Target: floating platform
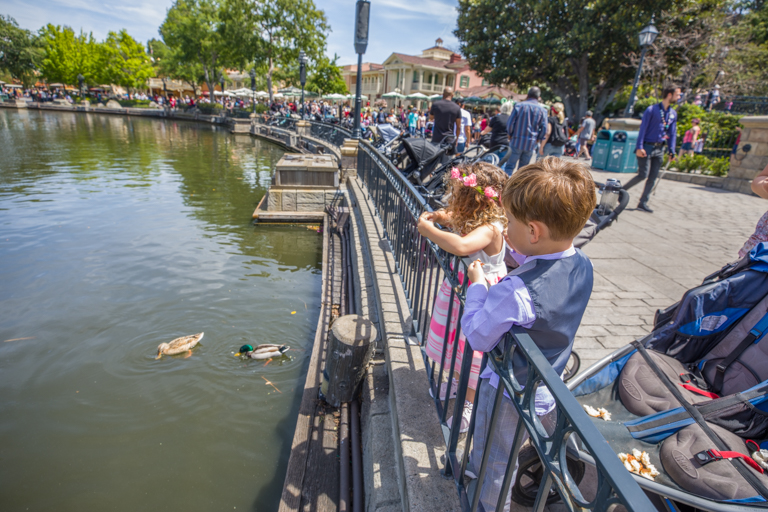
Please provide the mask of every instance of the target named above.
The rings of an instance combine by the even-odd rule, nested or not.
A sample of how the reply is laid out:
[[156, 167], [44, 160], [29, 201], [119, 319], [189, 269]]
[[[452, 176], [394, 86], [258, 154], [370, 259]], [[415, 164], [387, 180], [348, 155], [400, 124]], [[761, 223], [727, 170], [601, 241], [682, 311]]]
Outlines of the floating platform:
[[261, 200], [253, 213], [252, 217], [256, 223], [313, 223], [322, 222], [325, 217], [325, 211], [269, 211], [267, 207], [269, 203], [268, 195], [271, 193], [268, 191]]

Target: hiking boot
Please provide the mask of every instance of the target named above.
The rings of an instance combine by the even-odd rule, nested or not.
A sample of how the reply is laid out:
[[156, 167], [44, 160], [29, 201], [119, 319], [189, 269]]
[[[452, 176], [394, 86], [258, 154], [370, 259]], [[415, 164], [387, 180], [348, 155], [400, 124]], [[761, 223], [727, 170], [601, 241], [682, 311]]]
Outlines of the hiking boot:
[[638, 210], [644, 211], [648, 213], [653, 213], [653, 210], [646, 204], [648, 203], [639, 203], [637, 207]]
[[[451, 386], [450, 397], [451, 399], [456, 398], [457, 394], [458, 385], [458, 381], [454, 378], [452, 378], [452, 382]], [[447, 387], [447, 383], [442, 383], [440, 389], [440, 400], [445, 400], [446, 393]], [[432, 389], [430, 386], [429, 392], [431, 397], [434, 398], [434, 394]]]

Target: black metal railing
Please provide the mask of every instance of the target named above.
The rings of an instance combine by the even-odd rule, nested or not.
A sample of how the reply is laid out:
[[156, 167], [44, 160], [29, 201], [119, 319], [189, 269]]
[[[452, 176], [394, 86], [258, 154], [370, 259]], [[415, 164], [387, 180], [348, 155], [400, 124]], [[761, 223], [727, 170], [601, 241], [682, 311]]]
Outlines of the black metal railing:
[[[514, 327], [492, 352], [483, 355], [482, 368], [487, 364], [501, 377], [489, 422], [490, 426], [485, 445], [490, 446], [504, 390], [511, 398], [518, 416], [516, 432], [496, 508], [502, 510], [510, 489], [517, 459], [526, 433], [541, 462], [541, 479], [533, 493], [534, 510], [540, 511], [558, 495], [570, 510], [583, 509], [598, 511], [610, 510], [615, 504], [623, 504], [628, 510], [642, 512], [655, 509], [525, 330]], [[391, 163], [367, 142], [361, 141], [358, 147], [358, 173], [376, 209], [395, 259], [412, 315], [413, 333], [420, 342], [435, 403], [447, 450], [444, 474], [454, 479], [463, 510], [473, 512], [478, 510], [480, 494], [477, 483], [486, 476], [489, 449], [485, 451], [474, 479], [466, 471], [475, 436], [475, 423], [477, 407], [473, 409], [467, 436], [461, 440], [459, 432], [472, 362], [471, 351], [456, 365], [461, 333], [460, 325], [446, 327], [441, 360], [432, 362], [423, 348], [429, 332], [432, 310], [442, 282], [446, 279], [451, 288], [447, 319], [452, 319], [454, 308], [458, 308], [457, 320], [462, 316], [467, 283], [463, 278], [464, 264], [460, 258], [447, 253], [419, 234], [416, 227], [419, 215], [430, 207], [418, 192]], [[556, 402], [555, 427], [552, 432], [545, 431], [535, 413], [534, 392], [542, 385], [549, 389]], [[580, 463], [588, 462], [596, 467], [597, 479], [582, 490], [571, 474], [570, 461], [575, 458]], [[513, 353], [519, 353], [527, 363], [527, 381], [518, 383], [511, 371]], [[453, 401], [448, 393], [441, 401], [438, 390], [443, 382], [449, 386], [455, 372], [459, 373], [457, 396]], [[450, 425], [446, 420], [449, 410], [454, 415]], [[488, 384], [481, 379], [477, 391]]]
[[351, 138], [352, 135], [350, 131], [336, 124], [314, 121], [310, 121], [310, 135], [329, 143], [339, 148], [342, 146], [345, 139]]

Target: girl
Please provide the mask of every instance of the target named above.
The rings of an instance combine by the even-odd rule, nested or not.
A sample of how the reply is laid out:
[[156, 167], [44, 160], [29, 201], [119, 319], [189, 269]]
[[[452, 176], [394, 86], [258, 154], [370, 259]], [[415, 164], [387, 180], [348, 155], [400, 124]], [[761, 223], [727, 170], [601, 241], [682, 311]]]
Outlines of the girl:
[[[482, 263], [489, 284], [495, 284], [506, 275], [504, 230], [507, 222], [503, 209], [499, 203], [499, 195], [508, 176], [500, 169], [484, 161], [452, 169], [446, 176], [450, 197], [448, 207], [444, 210], [423, 213], [419, 219], [418, 231], [445, 251], [462, 257], [464, 267], [479, 259]], [[449, 369], [459, 317], [459, 296], [454, 296], [450, 320], [448, 315], [451, 293], [451, 285], [447, 277], [442, 284], [435, 299], [428, 337], [425, 344], [426, 355], [439, 366], [448, 330], [445, 367]], [[471, 371], [460, 431], [467, 432], [479, 375], [482, 352], [473, 352]], [[456, 377], [461, 366], [465, 342], [464, 334], [460, 335], [454, 369]], [[456, 396], [458, 381], [453, 377], [450, 392], [451, 399]], [[444, 399], [448, 388], [447, 383], [443, 383], [440, 390], [440, 398]], [[452, 228], [452, 232], [437, 229], [435, 223]], [[460, 282], [464, 282], [464, 272], [460, 269], [458, 277]]]
[[686, 154], [691, 156], [694, 152], [694, 146], [697, 144], [700, 131], [700, 120], [696, 118], [691, 119], [692, 127], [685, 132], [681, 148], [679, 152], [679, 158]]

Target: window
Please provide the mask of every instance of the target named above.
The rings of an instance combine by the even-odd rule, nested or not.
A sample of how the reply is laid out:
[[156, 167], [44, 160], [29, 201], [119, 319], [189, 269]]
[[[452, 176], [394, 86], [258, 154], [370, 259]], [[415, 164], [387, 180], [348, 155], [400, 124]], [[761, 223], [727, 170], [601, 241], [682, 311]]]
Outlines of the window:
[[461, 76], [460, 79], [460, 88], [465, 88], [469, 87], [469, 77], [467, 76]]
[[413, 74], [413, 81], [414, 83], [418, 83], [419, 79], [419, 73], [418, 71], [414, 71]]
[[453, 75], [449, 75], [448, 77], [447, 75], [446, 85], [449, 87], [453, 87], [454, 85], [454, 77]]
[[482, 86], [486, 86], [489, 85], [487, 80], [485, 79], [483, 79], [482, 82]]

